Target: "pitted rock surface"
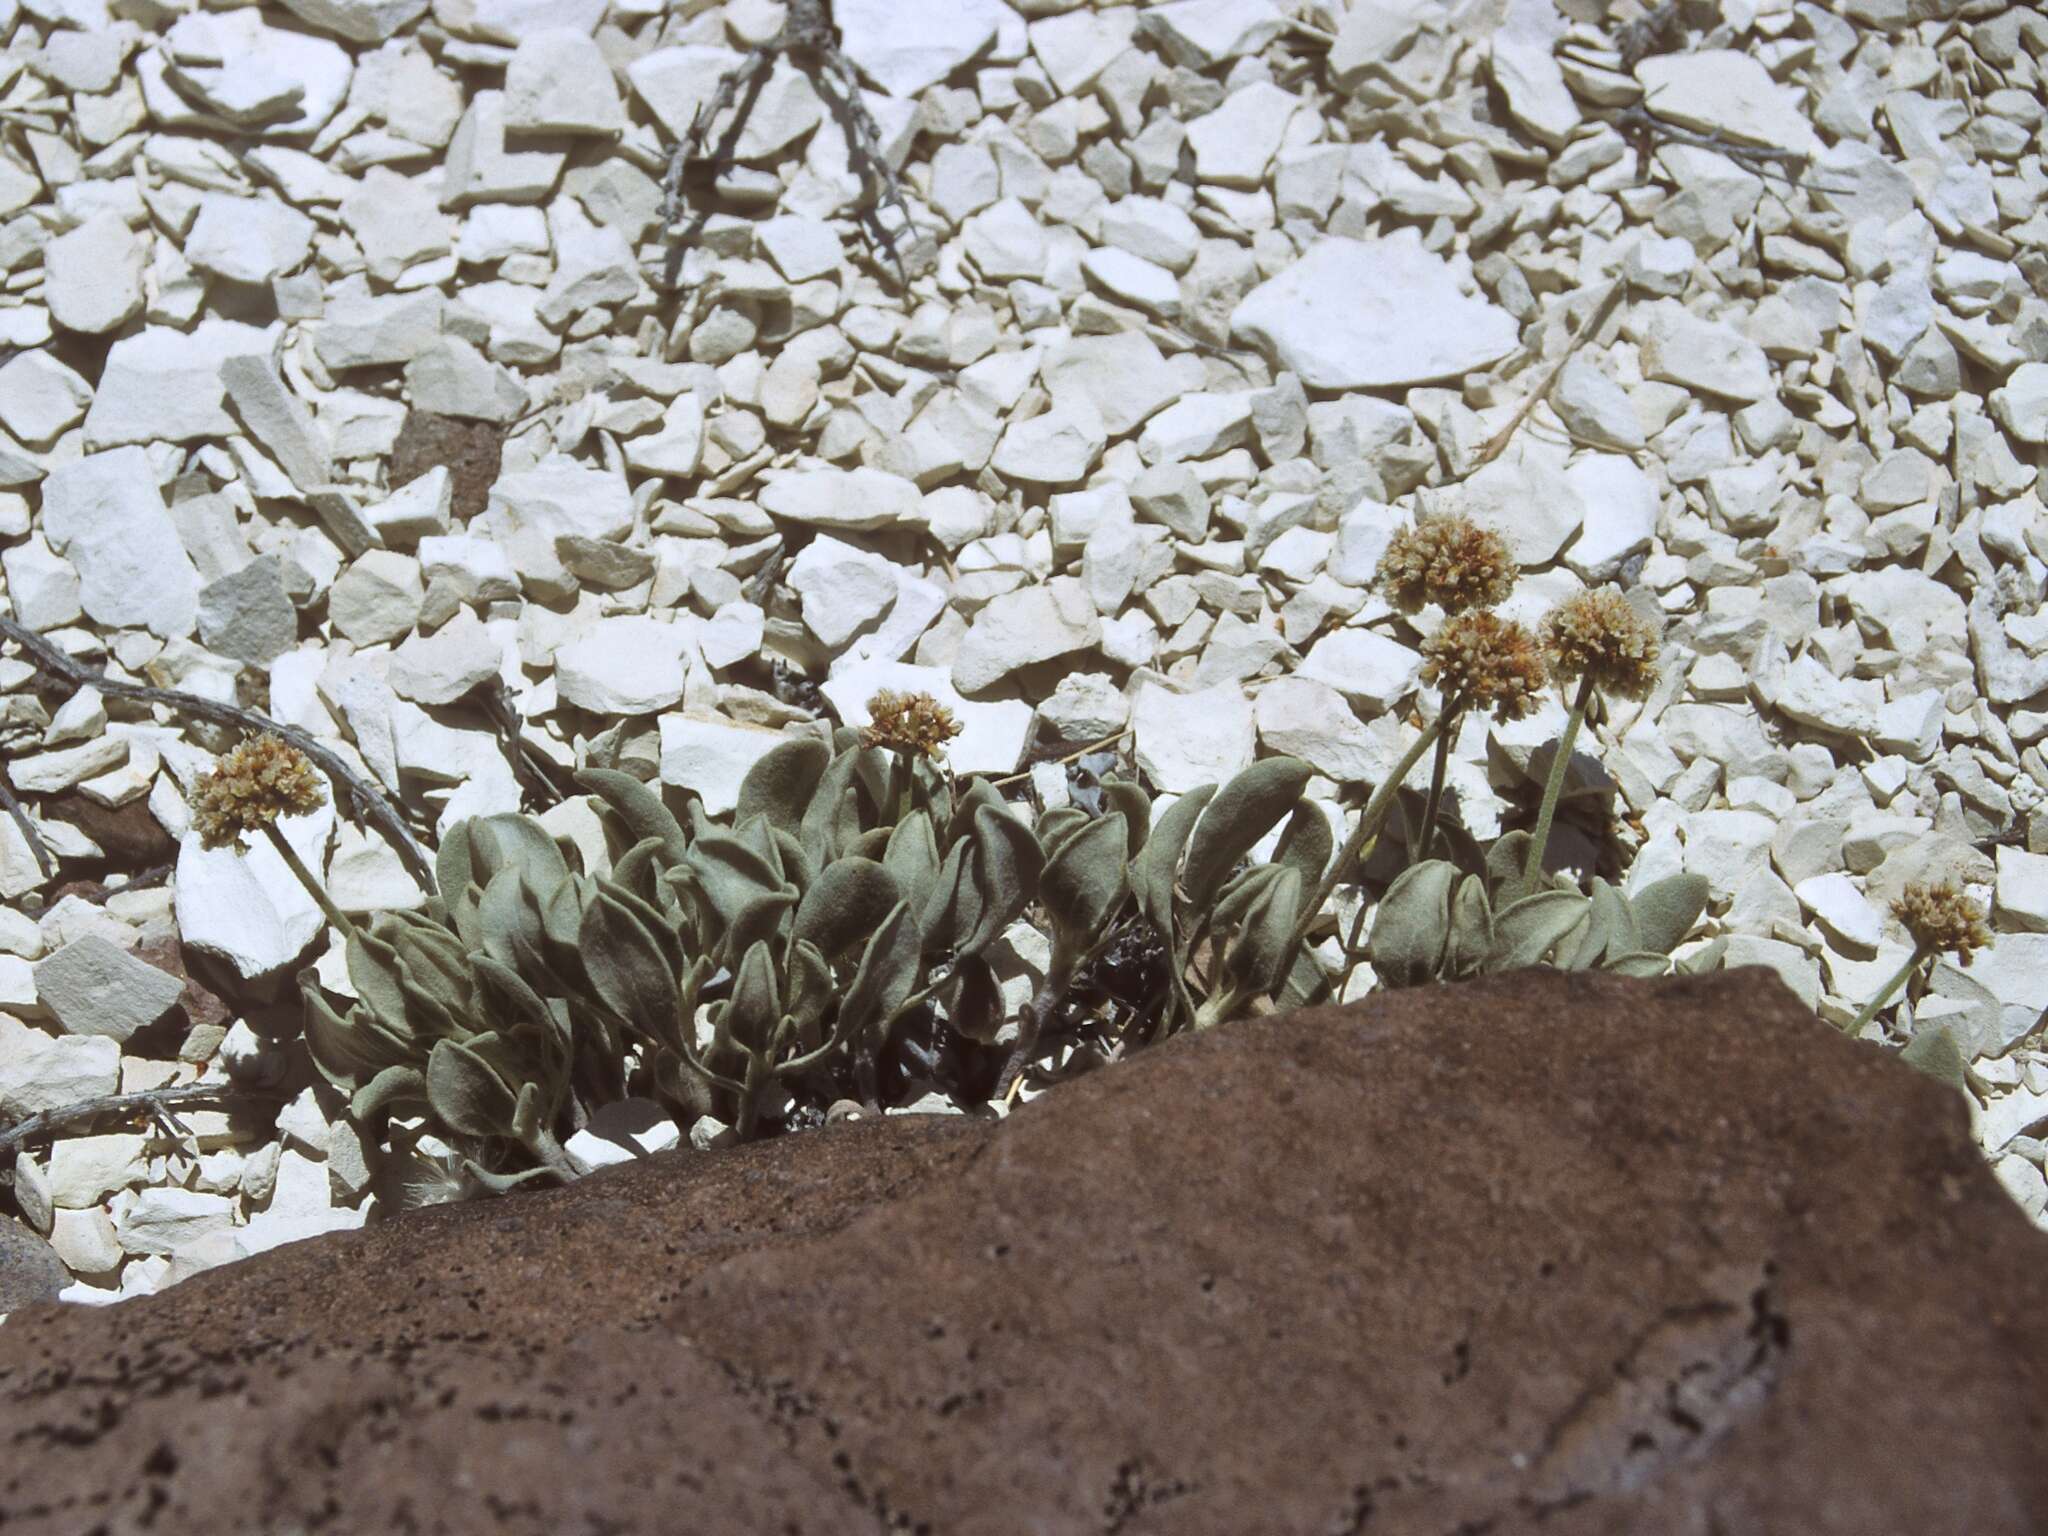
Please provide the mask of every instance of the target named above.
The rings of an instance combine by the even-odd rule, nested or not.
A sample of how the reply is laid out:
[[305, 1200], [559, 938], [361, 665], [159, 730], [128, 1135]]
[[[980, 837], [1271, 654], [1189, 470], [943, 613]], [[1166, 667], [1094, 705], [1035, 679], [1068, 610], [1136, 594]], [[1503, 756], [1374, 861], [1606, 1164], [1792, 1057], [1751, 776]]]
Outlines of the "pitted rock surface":
[[2013, 1533], [2048, 1530], [2048, 1247], [1985, 1169], [1953, 1091], [1817, 1023], [1770, 972], [1752, 969], [1666, 982], [1533, 972], [1244, 1022], [1171, 1043], [1049, 1094], [1000, 1124], [912, 1116], [852, 1124], [721, 1154], [658, 1156], [564, 1190], [521, 1194], [282, 1248], [111, 1310], [31, 1306], [0, 1327], [0, 1524], [12, 1531], [824, 1532], [1440, 1533]]

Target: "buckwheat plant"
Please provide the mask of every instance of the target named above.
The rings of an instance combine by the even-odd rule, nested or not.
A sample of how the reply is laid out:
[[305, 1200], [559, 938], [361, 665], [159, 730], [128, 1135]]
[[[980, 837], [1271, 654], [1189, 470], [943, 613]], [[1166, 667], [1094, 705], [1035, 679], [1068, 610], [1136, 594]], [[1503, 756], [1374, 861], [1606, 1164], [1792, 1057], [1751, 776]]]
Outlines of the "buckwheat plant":
[[1430, 513], [1393, 535], [1373, 579], [1395, 609], [1411, 615], [1432, 604], [1450, 615], [1425, 647], [1424, 679], [1441, 688], [1440, 709], [1377, 789], [1303, 911], [1294, 942], [1304, 939], [1342, 873], [1369, 858], [1400, 788], [1425, 751], [1435, 748], [1432, 784], [1416, 855], [1422, 857], [1433, 834], [1455, 723], [1469, 705], [1494, 708], [1503, 721], [1526, 714], [1544, 680], [1543, 658], [1525, 628], [1484, 610], [1512, 593], [1519, 567], [1502, 537], [1462, 516]]
[[1536, 826], [1525, 858], [1524, 881], [1533, 884], [1541, 874], [1544, 854], [1578, 735], [1595, 691], [1632, 699], [1645, 698], [1656, 682], [1659, 641], [1655, 628], [1628, 603], [1618, 587], [1607, 587], [1580, 592], [1558, 604], [1543, 620], [1543, 642], [1558, 680], [1579, 683], [1551, 766]]
[[1955, 952], [1961, 965], [1967, 967], [1975, 950], [1988, 946], [1993, 939], [1980, 909], [1951, 881], [1908, 884], [1890, 907], [1891, 914], [1905, 927], [1915, 943], [1912, 954], [1846, 1028], [1850, 1037], [1858, 1036], [1873, 1017], [1924, 964], [1943, 953]]
[[354, 935], [354, 925], [334, 904], [277, 826], [279, 816], [309, 813], [325, 802], [325, 789], [307, 756], [273, 732], [247, 739], [231, 749], [197, 785], [190, 806], [193, 824], [205, 848], [240, 847], [243, 835], [253, 831], [263, 835], [343, 936]]

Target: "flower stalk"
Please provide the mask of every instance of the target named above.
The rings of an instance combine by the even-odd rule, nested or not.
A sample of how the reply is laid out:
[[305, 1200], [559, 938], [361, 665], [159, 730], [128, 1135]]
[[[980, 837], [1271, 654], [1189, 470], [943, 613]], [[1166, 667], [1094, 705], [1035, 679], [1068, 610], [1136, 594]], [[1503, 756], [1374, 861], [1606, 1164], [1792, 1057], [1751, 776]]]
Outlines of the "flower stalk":
[[1915, 941], [1912, 954], [1844, 1030], [1854, 1038], [1925, 963], [1943, 953], [1955, 951], [1962, 966], [1967, 967], [1975, 951], [1989, 945], [1992, 937], [1980, 909], [1952, 882], [1908, 883], [1891, 906], [1891, 915], [1903, 925]]

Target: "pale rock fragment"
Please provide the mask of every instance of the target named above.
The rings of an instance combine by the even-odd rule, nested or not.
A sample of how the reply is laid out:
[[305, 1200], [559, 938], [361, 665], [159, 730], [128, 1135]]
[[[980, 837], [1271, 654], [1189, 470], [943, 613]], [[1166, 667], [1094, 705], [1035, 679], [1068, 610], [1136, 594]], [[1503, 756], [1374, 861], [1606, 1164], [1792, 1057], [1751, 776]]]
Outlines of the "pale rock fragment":
[[1732, 901], [1747, 882], [1768, 868], [1774, 824], [1770, 817], [1753, 811], [1703, 810], [1688, 817], [1682, 826], [1685, 837], [1685, 870], [1706, 877], [1715, 902]]
[[1041, 278], [1047, 266], [1047, 238], [1044, 228], [1021, 200], [1011, 195], [968, 218], [962, 230], [962, 247], [984, 277], [993, 282]]
[[322, 364], [333, 371], [407, 363], [427, 349], [440, 335], [445, 298], [437, 289], [415, 293], [370, 294], [359, 290], [330, 294], [319, 321], [311, 327], [315, 351]]
[[1852, 877], [1842, 872], [1827, 872], [1801, 881], [1793, 888], [1802, 907], [1812, 912], [1826, 930], [1853, 953], [1873, 954], [1883, 939], [1883, 923], [1879, 913], [1866, 898]]
[[40, 532], [34, 532], [25, 542], [0, 550], [0, 570], [5, 572], [8, 599], [15, 619], [30, 630], [46, 632], [75, 622], [82, 614], [80, 577], [72, 563], [53, 552]]
[[80, 420], [92, 400], [92, 384], [47, 352], [39, 349], [19, 353], [0, 368], [0, 424], [28, 444], [46, 444]]
[[809, 542], [790, 565], [785, 580], [800, 599], [804, 625], [828, 648], [837, 652], [860, 633], [879, 623], [897, 600], [898, 569], [884, 558], [823, 534]]
[[426, 343], [406, 364], [405, 381], [410, 396], [420, 408], [439, 414], [507, 424], [524, 414], [528, 406], [527, 390], [517, 374], [486, 357], [475, 345], [456, 336], [443, 334]]
[[255, 558], [238, 570], [209, 583], [198, 595], [197, 626], [201, 643], [215, 654], [262, 667], [296, 645], [298, 638], [298, 612], [286, 588], [282, 558], [275, 553]]
[[235, 282], [259, 285], [296, 268], [310, 253], [315, 226], [312, 219], [278, 200], [262, 197], [243, 197], [208, 191], [200, 196], [197, 214], [182, 246], [186, 259], [199, 270]]
[[39, 1000], [68, 1034], [102, 1036], [120, 1043], [163, 1016], [177, 1001], [183, 990], [183, 982], [95, 934], [71, 942], [34, 966], [34, 980]]
[[897, 525], [915, 525], [922, 521], [923, 497], [913, 482], [886, 472], [863, 467], [847, 470], [828, 468], [785, 471], [766, 481], [757, 498], [761, 507], [772, 515], [810, 526], [855, 531], [870, 531]]
[[1072, 577], [1055, 577], [1049, 582], [1027, 586], [994, 598], [976, 613], [955, 657], [952, 672], [954, 687], [970, 696], [984, 691], [1021, 668], [1095, 648], [1102, 636], [1100, 619], [1082, 584]]
[[1124, 250], [1111, 247], [1092, 250], [1081, 260], [1081, 268], [1086, 277], [1111, 298], [1168, 320], [1178, 317], [1181, 309], [1179, 286], [1171, 270]]
[[[324, 914], [265, 836], [247, 836], [239, 846], [206, 849], [195, 831], [182, 836], [172, 890], [179, 931], [184, 943], [227, 960], [244, 980], [272, 973], [299, 957], [325, 926]], [[275, 825], [310, 870], [321, 871], [336, 819], [331, 797], [305, 815], [281, 817]]]
[[1576, 439], [1592, 446], [1612, 449], [1627, 453], [1641, 449], [1646, 443], [1641, 421], [1626, 391], [1589, 359], [1576, 355], [1563, 366], [1548, 400]]
[[0, 1013], [0, 1114], [10, 1121], [118, 1091], [121, 1052], [119, 1040], [103, 1033], [57, 1035]]
[[54, 1210], [49, 1242], [67, 1269], [77, 1276], [92, 1278], [107, 1276], [118, 1270], [127, 1256], [117, 1239], [113, 1223], [105, 1211], [95, 1206], [84, 1209], [65, 1208]]
[[765, 755], [789, 739], [784, 733], [716, 718], [685, 714], [665, 714], [660, 717], [660, 782], [693, 791], [701, 797], [707, 815], [727, 814], [737, 808], [739, 789], [748, 771]]
[[1028, 40], [1031, 51], [1060, 95], [1075, 96], [1130, 48], [1137, 16], [1124, 8], [1099, 11], [1085, 8], [1064, 14], [1045, 16], [1028, 24]]
[[1042, 365], [1041, 376], [1056, 408], [1086, 406], [1096, 412], [1108, 437], [1122, 437], [1184, 393], [1183, 375], [1142, 332], [1125, 332], [1113, 335], [1077, 337], [1050, 350]]
[[1388, 766], [1386, 753], [1336, 688], [1297, 673], [1272, 680], [1259, 689], [1253, 708], [1260, 744], [1275, 753], [1297, 757], [1337, 783], [1371, 782], [1383, 776]]
[[1255, 391], [1205, 392], [1185, 395], [1148, 419], [1137, 442], [1140, 456], [1148, 464], [1208, 459], [1251, 443]]
[[109, 349], [83, 430], [87, 448], [103, 448], [133, 443], [178, 442], [232, 436], [238, 427], [227, 411], [220, 369], [231, 357], [270, 357], [282, 326], [259, 327], [225, 319], [205, 318], [187, 332], [153, 325], [119, 339]]
[[1139, 30], [1157, 42], [1171, 61], [1198, 70], [1248, 54], [1258, 53], [1284, 29], [1287, 19], [1270, 0], [1168, 0], [1147, 10], [1140, 17]]
[[382, 44], [427, 11], [430, 0], [281, 0], [284, 8], [312, 27], [358, 44]]
[[75, 228], [50, 240], [43, 250], [45, 278], [43, 296], [53, 322], [66, 330], [92, 335], [104, 334], [120, 327], [140, 313], [144, 302], [143, 272], [148, 260], [146, 246], [120, 214], [109, 211], [93, 214]]
[[694, 638], [690, 623], [667, 623], [649, 616], [628, 615], [599, 620], [580, 638], [556, 651], [554, 662], [556, 687], [562, 702], [599, 714], [644, 715], [667, 709], [683, 699]]
[[409, 633], [418, 621], [424, 597], [420, 561], [399, 551], [374, 549], [355, 559], [333, 584], [328, 595], [329, 620], [335, 632], [359, 647], [395, 641]]
[[1649, 549], [1657, 528], [1660, 500], [1653, 480], [1632, 459], [1615, 454], [1588, 454], [1577, 456], [1566, 468], [1564, 478], [1585, 510], [1579, 536], [1564, 549], [1562, 561], [1589, 583], [1596, 584], [1614, 579], [1628, 559]]
[[416, 546], [424, 539], [447, 532], [451, 525], [452, 479], [448, 467], [437, 465], [398, 488], [382, 501], [363, 510], [362, 518], [387, 548], [400, 549]]
[[1422, 659], [1416, 651], [1392, 639], [1363, 628], [1343, 628], [1323, 636], [1309, 651], [1293, 675], [1326, 685], [1375, 715], [1390, 711], [1418, 685]]
[[705, 402], [693, 391], [685, 391], [670, 402], [656, 431], [627, 438], [622, 447], [628, 465], [644, 473], [686, 478], [696, 475], [701, 462], [705, 431]]
[[2048, 362], [2032, 361], [2016, 367], [2002, 386], [1991, 393], [1989, 400], [1992, 413], [2011, 435], [2020, 442], [2035, 445], [2048, 444]]
[[991, 467], [1003, 478], [1037, 484], [1072, 484], [1084, 479], [1099, 459], [1109, 439], [1105, 425], [1091, 404], [1075, 399], [1024, 421], [1012, 423], [1004, 432], [990, 460]]
[[78, 569], [83, 610], [102, 625], [143, 627], [166, 639], [191, 634], [197, 617], [199, 578], [163, 502], [148, 454], [140, 447], [123, 447], [82, 458], [54, 469], [44, 483], [42, 527], [53, 548]]
[[325, 485], [332, 477], [328, 446], [309, 409], [289, 388], [277, 366], [264, 356], [243, 355], [225, 358], [220, 369], [221, 382], [234, 409], [249, 432], [301, 491], [309, 492]]
[[447, 148], [442, 173], [440, 204], [445, 209], [463, 209], [477, 203], [532, 203], [544, 201], [555, 188], [567, 155], [546, 138], [519, 137], [516, 148], [508, 146], [503, 91], [476, 91]]
[[1490, 72], [1511, 114], [1533, 137], [1552, 150], [1561, 149], [1579, 127], [1583, 118], [1553, 49], [1564, 33], [1566, 23], [1549, 0], [1511, 4], [1505, 22], [1493, 36], [1490, 47]]
[[501, 643], [472, 611], [460, 610], [431, 635], [412, 634], [393, 650], [385, 673], [390, 687], [399, 697], [424, 705], [437, 706], [451, 704], [499, 674], [504, 660]]
[[838, 0], [832, 13], [845, 54], [863, 74], [891, 96], [913, 98], [988, 51], [1006, 22], [1014, 25], [1013, 12], [998, 0], [960, 0], [937, 9], [910, 9], [892, 0]]
[[341, 201], [340, 214], [363, 252], [369, 272], [381, 285], [394, 283], [413, 266], [448, 255], [453, 249], [453, 221], [442, 209], [428, 178], [405, 176], [385, 166], [371, 166]]
[[1724, 323], [1700, 319], [1674, 301], [1666, 300], [1649, 305], [1638, 318], [1642, 364], [1646, 376], [1747, 403], [1760, 400], [1773, 393], [1772, 371], [1763, 350]]
[[1129, 700], [1111, 678], [1104, 673], [1069, 673], [1035, 709], [1036, 731], [1047, 744], [1070, 750], [1092, 745], [1122, 732], [1129, 718]]
[[1191, 119], [1186, 125], [1187, 141], [1193, 151], [1200, 180], [1228, 187], [1256, 187], [1261, 183], [1273, 158], [1283, 144], [1295, 114], [1304, 106], [1301, 98], [1267, 80], [1256, 80], [1231, 93], [1217, 109]]
[[516, 133], [549, 132], [577, 135], [611, 136], [625, 130], [626, 119], [616, 80], [604, 53], [585, 28], [551, 27], [523, 35], [505, 71], [504, 126]]
[[1533, 444], [1495, 460], [1454, 485], [1423, 493], [1425, 507], [1463, 515], [1501, 535], [1520, 566], [1533, 567], [1550, 564], [1580, 531], [1587, 511], [1579, 491], [1553, 454]]
[[1996, 848], [1996, 914], [2001, 926], [2029, 932], [2048, 932], [2048, 855], [2007, 846]]
[[127, 1133], [66, 1137], [53, 1141], [45, 1171], [53, 1203], [59, 1210], [89, 1210], [117, 1191], [143, 1183], [147, 1176], [146, 1135]]
[[197, 1246], [209, 1237], [227, 1237], [232, 1233], [236, 1203], [231, 1197], [175, 1187], [144, 1188], [115, 1224], [118, 1241], [128, 1254], [173, 1256]]
[[[566, 536], [602, 541], [623, 540], [634, 528], [634, 506], [624, 477], [561, 457], [550, 457], [531, 469], [501, 474], [490, 490], [487, 508], [469, 525], [473, 534], [488, 536], [509, 557], [528, 594], [547, 602], [574, 596], [578, 583], [558, 555], [558, 540]], [[438, 545], [436, 553], [452, 553], [452, 547]], [[423, 559], [429, 541], [422, 540]]]
[[1652, 55], [1638, 63], [1634, 74], [1645, 91], [1644, 104], [1655, 115], [1701, 135], [1717, 135], [1739, 142], [1807, 156], [1816, 155], [1823, 146], [1804, 110], [1799, 90], [1776, 83], [1762, 63], [1749, 54], [1726, 48]]
[[1520, 339], [1512, 317], [1483, 298], [1465, 292], [1453, 266], [1423, 248], [1417, 231], [1406, 230], [1372, 242], [1328, 235], [1315, 241], [1301, 258], [1247, 294], [1230, 315], [1231, 331], [1259, 346], [1312, 390], [1352, 390], [1424, 383], [1477, 371], [1507, 355]]
[[1131, 718], [1137, 762], [1151, 782], [1164, 794], [1182, 794], [1206, 784], [1222, 784], [1253, 762], [1256, 752], [1256, 733], [1253, 704], [1239, 684], [1232, 682], [1184, 693], [1147, 677], [1139, 681], [1132, 699]]

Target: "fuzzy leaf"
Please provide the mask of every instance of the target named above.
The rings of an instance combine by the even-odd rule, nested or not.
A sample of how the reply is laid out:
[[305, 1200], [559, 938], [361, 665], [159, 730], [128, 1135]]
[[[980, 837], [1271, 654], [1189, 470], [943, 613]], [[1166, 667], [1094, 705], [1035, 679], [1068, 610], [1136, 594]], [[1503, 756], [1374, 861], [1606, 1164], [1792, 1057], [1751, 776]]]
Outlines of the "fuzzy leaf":
[[1450, 934], [1452, 895], [1461, 873], [1446, 861], [1432, 860], [1409, 866], [1394, 880], [1378, 905], [1368, 942], [1373, 970], [1384, 986], [1397, 987], [1421, 985], [1437, 978]]
[[1328, 819], [1318, 807], [1302, 800], [1296, 806], [1276, 845], [1272, 861], [1293, 867], [1302, 875], [1305, 887], [1312, 891], [1322, 878], [1335, 849], [1335, 840]]
[[1176, 877], [1183, 852], [1199, 818], [1218, 790], [1215, 785], [1203, 785], [1184, 794], [1161, 815], [1132, 869], [1131, 882], [1145, 916], [1163, 937], [1174, 937], [1173, 912]]
[[1222, 972], [1227, 984], [1234, 993], [1270, 996], [1278, 990], [1286, 974], [1291, 948], [1290, 942], [1303, 898], [1304, 885], [1299, 871], [1289, 866], [1269, 865], [1259, 872], [1271, 876], [1259, 882], [1256, 896], [1242, 914], [1234, 938], [1223, 953]]
[[890, 910], [868, 942], [841, 1008], [840, 1032], [854, 1051], [878, 1056], [886, 1043], [881, 1033], [894, 1011], [917, 987], [920, 964], [919, 936], [908, 901], [901, 901]]
[[1125, 817], [1127, 836], [1127, 858], [1134, 861], [1147, 843], [1152, 822], [1152, 799], [1138, 784], [1122, 779], [1110, 779], [1102, 784], [1105, 811], [1115, 810]]
[[1607, 955], [1598, 968], [1609, 973], [1648, 979], [1661, 978], [1670, 972], [1672, 964], [1668, 956], [1651, 951], [1639, 950]]
[[744, 952], [736, 969], [730, 1000], [721, 1026], [726, 1035], [752, 1055], [767, 1057], [782, 1017], [782, 998], [773, 954], [767, 942], [755, 942]]
[[811, 799], [802, 813], [798, 836], [811, 863], [821, 870], [842, 854], [861, 830], [854, 787], [859, 765], [858, 748], [840, 751], [827, 765]]
[[873, 935], [881, 921], [905, 896], [884, 864], [869, 859], [849, 856], [830, 864], [804, 896], [795, 913], [794, 937], [811, 943], [828, 958], [835, 958]]
[[471, 819], [469, 839], [476, 882], [485, 886], [500, 870], [510, 867], [521, 871], [535, 890], [551, 890], [569, 875], [568, 866], [552, 836], [536, 821], [520, 814], [504, 813]]
[[739, 837], [721, 832], [699, 838], [683, 862], [690, 881], [703, 896], [721, 926], [729, 925], [739, 914], [760, 897], [785, 888], [785, 878], [778, 865]]
[[1439, 970], [1442, 979], [1466, 979], [1481, 973], [1494, 945], [1494, 932], [1491, 907], [1483, 880], [1476, 875], [1466, 875], [1457, 884], [1448, 909], [1448, 939]]
[[451, 826], [443, 836], [436, 854], [436, 878], [439, 891], [444, 899], [453, 901], [471, 884], [481, 885], [484, 881], [477, 873], [470, 835], [473, 818], [465, 818]]
[[645, 1033], [664, 1039], [673, 1027], [677, 992], [677, 973], [656, 936], [620, 897], [601, 887], [586, 910], [581, 935], [581, 955], [586, 976], [603, 1004]]
[[612, 769], [586, 768], [574, 774], [576, 783], [600, 797], [626, 827], [631, 840], [636, 843], [650, 837], [659, 838], [670, 861], [680, 861], [687, 851], [687, 840], [680, 825], [662, 801], [658, 792], [629, 774]]
[[969, 868], [973, 844], [966, 839], [953, 843], [924, 899], [919, 914], [925, 952], [935, 954], [947, 951], [962, 953], [967, 938], [978, 927], [985, 902]]
[[1590, 902], [1577, 891], [1551, 890], [1534, 893], [1508, 905], [1495, 913], [1495, 946], [1487, 967], [1490, 971], [1508, 970], [1542, 964], [1589, 920]]
[[1008, 811], [983, 803], [973, 813], [972, 852], [968, 867], [981, 899], [981, 912], [962, 944], [963, 952], [978, 953], [994, 943], [1037, 895], [1043, 867], [1043, 852], [1030, 830]]
[[1197, 911], [1205, 910], [1232, 870], [1271, 829], [1296, 805], [1312, 770], [1308, 764], [1291, 756], [1260, 760], [1236, 775], [1216, 794], [1195, 829], [1188, 851], [1183, 884], [1189, 904]]
[[488, 1170], [472, 1159], [464, 1158], [461, 1163], [468, 1176], [493, 1195], [502, 1197], [522, 1185], [539, 1178], [555, 1176], [554, 1171], [546, 1166], [522, 1170], [516, 1173], [501, 1173]]
[[410, 1109], [430, 1103], [426, 1078], [416, 1066], [391, 1066], [378, 1073], [350, 1097], [349, 1116], [361, 1124], [374, 1124], [394, 1108]]
[[429, 1059], [426, 1077], [429, 1100], [436, 1116], [458, 1134], [480, 1137], [509, 1135], [517, 1105], [515, 1095], [476, 1047], [444, 1039], [436, 1043]]
[[517, 965], [520, 941], [537, 948], [542, 934], [541, 915], [529, 899], [519, 869], [507, 866], [498, 870], [485, 889], [477, 906], [476, 923], [481, 939], [479, 950], [507, 965]]
[[1493, 910], [1498, 913], [1523, 896], [1545, 887], [1523, 879], [1523, 871], [1532, 834], [1524, 829], [1503, 834], [1488, 848], [1486, 856], [1486, 873]]
[[794, 834], [801, 825], [805, 811], [833, 755], [831, 748], [814, 737], [794, 738], [771, 749], [746, 772], [739, 788], [735, 822], [742, 822], [763, 814], [774, 827]]
[[1631, 897], [1628, 902], [1637, 932], [1637, 947], [1669, 955], [1686, 937], [1708, 904], [1711, 889], [1705, 876], [1688, 872], [1668, 876], [1652, 883]]
[[1638, 924], [1628, 899], [1614, 886], [1603, 878], [1594, 876], [1591, 890], [1594, 923], [1603, 940], [1599, 952], [1581, 958], [1580, 969], [1599, 963], [1604, 956], [1629, 953], [1643, 948]]
[[1050, 918], [1064, 929], [1070, 945], [1081, 951], [1093, 944], [1123, 901], [1128, 889], [1127, 837], [1122, 813], [1115, 812], [1087, 819], [1048, 858], [1040, 882], [1040, 899]]
[[1049, 859], [1062, 839], [1089, 823], [1092, 819], [1086, 811], [1074, 806], [1058, 806], [1047, 809], [1039, 816], [1034, 827], [1034, 833]]
[[942, 864], [931, 813], [919, 808], [899, 822], [890, 833], [882, 861], [896, 879], [900, 889], [907, 893], [928, 892]]
[[951, 973], [946, 999], [948, 1021], [952, 1029], [966, 1038], [985, 1044], [993, 1044], [1005, 1018], [1002, 995], [992, 968], [981, 956], [967, 956], [956, 962]]

